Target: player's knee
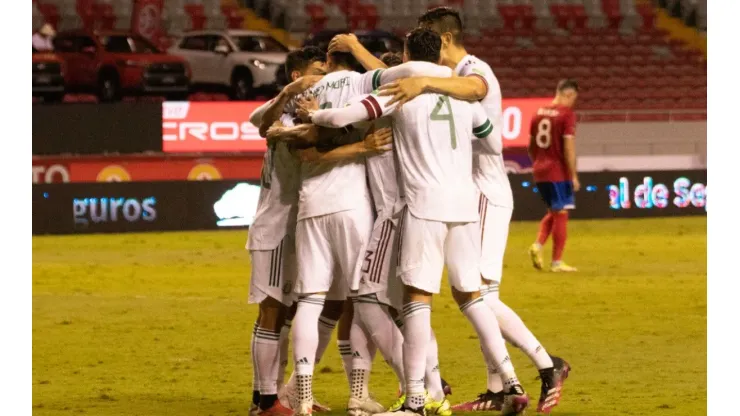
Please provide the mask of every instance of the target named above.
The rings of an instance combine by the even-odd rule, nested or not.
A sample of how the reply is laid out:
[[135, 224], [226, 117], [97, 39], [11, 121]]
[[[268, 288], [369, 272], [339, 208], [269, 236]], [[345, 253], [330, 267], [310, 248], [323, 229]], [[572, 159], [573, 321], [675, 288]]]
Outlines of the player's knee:
[[476, 299], [480, 297], [480, 291], [468, 292], [464, 292], [459, 290], [452, 286], [452, 294], [454, 299], [458, 305], [462, 305], [472, 300]]
[[405, 288], [404, 303], [417, 302], [425, 303], [431, 305], [432, 299], [432, 294], [417, 288], [406, 285]]
[[259, 326], [262, 328], [276, 331], [281, 328], [285, 320], [286, 308], [283, 304], [275, 299], [269, 297], [260, 303]]

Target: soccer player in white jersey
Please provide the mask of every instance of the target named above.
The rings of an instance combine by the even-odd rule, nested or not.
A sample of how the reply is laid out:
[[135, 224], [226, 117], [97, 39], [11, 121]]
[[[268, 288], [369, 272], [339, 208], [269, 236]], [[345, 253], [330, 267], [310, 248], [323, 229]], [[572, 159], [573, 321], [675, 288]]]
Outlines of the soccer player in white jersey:
[[[484, 139], [475, 143], [493, 154], [501, 154], [501, 137], [493, 134], [493, 127], [481, 105], [433, 93], [422, 95], [400, 107], [396, 105], [386, 106], [390, 98], [371, 95], [362, 101], [343, 108], [315, 111], [311, 120], [318, 125], [338, 127], [363, 120], [369, 120], [388, 115], [393, 119], [394, 150], [398, 158], [402, 192], [406, 204], [401, 221], [397, 274], [405, 285], [403, 357], [407, 396], [403, 407], [392, 414], [426, 414], [424, 383], [426, 351], [430, 341], [431, 297], [439, 292], [443, 268], [446, 263], [451, 284], [456, 290], [456, 298], [461, 310], [473, 325], [481, 341], [481, 346], [487, 358], [497, 365], [507, 388], [504, 400], [504, 414], [518, 414], [526, 408], [528, 399], [516, 376], [493, 312], [480, 297], [480, 236], [477, 207], [479, 192], [472, 178], [473, 136]], [[419, 37], [417, 42], [407, 42], [406, 54], [408, 59], [439, 62], [440, 35], [422, 28], [411, 31], [408, 38]]]
[[[366, 183], [364, 159], [322, 164], [308, 162], [302, 164], [296, 239], [298, 274], [294, 290], [299, 297], [293, 328], [293, 347], [298, 399], [296, 414], [303, 415], [310, 414], [312, 409], [312, 382], [317, 344], [317, 327], [320, 314], [326, 299], [344, 300], [349, 293], [349, 287], [362, 251], [370, 235], [372, 227], [372, 206]], [[328, 58], [328, 74], [310, 90], [310, 94], [315, 96], [322, 108], [335, 108], [345, 106], [351, 97], [373, 86], [372, 74], [363, 75], [351, 70], [354, 59], [350, 54], [330, 54]], [[361, 355], [371, 357], [372, 351], [363, 351]]]
[[[502, 276], [503, 259], [513, 207], [513, 199], [502, 155], [484, 151], [474, 153], [474, 179], [481, 192], [480, 204], [482, 251], [481, 263], [482, 291], [486, 302], [494, 311], [505, 338], [524, 352], [538, 368], [542, 382], [538, 411], [548, 413], [560, 400], [562, 385], [570, 370], [570, 365], [559, 357], [550, 356], [516, 313], [499, 299], [498, 287]], [[403, 103], [425, 92], [443, 93], [464, 100], [481, 102], [491, 120], [496, 124], [494, 134], [501, 138], [501, 116], [502, 110], [500, 86], [490, 66], [475, 56], [468, 54], [462, 43], [463, 30], [461, 18], [456, 10], [445, 7], [438, 7], [427, 12], [419, 18], [420, 26], [432, 29], [443, 38], [442, 57], [443, 64], [453, 68], [459, 78], [411, 78], [387, 85], [381, 93], [394, 96], [392, 102]], [[504, 393], [500, 377], [495, 366], [489, 366], [488, 389], [475, 400], [455, 406], [455, 410], [478, 410], [485, 411], [501, 407]]]
[[[287, 355], [287, 334], [282, 334], [287, 308], [293, 304], [292, 289], [296, 275], [295, 254], [295, 231], [298, 202], [299, 173], [300, 165], [285, 143], [271, 143], [265, 153], [262, 170], [260, 196], [254, 221], [250, 228], [247, 245], [252, 260], [249, 302], [259, 304], [259, 315], [253, 331], [251, 350], [254, 370], [254, 387], [251, 413], [261, 412], [262, 416], [292, 415], [292, 410], [278, 400], [278, 391], [285, 369], [280, 354]], [[289, 77], [295, 82], [302, 76], [323, 75], [325, 56], [318, 48], [306, 48], [290, 53], [286, 61], [285, 69]], [[249, 118], [253, 124], [260, 125], [267, 104], [257, 109]], [[282, 124], [292, 125], [291, 117], [285, 113], [281, 119]], [[291, 88], [300, 87], [294, 83]]]

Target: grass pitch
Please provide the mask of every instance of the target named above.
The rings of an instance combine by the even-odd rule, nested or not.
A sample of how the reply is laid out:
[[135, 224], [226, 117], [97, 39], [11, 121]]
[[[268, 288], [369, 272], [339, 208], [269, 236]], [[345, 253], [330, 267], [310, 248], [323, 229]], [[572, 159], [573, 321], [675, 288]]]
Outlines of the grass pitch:
[[[44, 237], [33, 237], [33, 406], [35, 415], [247, 415], [251, 393], [250, 334], [257, 308], [247, 304], [249, 257], [243, 248], [247, 232], [209, 232]], [[564, 398], [554, 415], [706, 415], [706, 217], [641, 220], [571, 221], [566, 259], [581, 269], [578, 274], [562, 275], [534, 271], [525, 252], [536, 233], [537, 223], [512, 223], [501, 298], [517, 311], [550, 353], [567, 358], [574, 369], [564, 388]], [[473, 330], [458, 311], [447, 289], [436, 299], [432, 321], [438, 336], [442, 374], [453, 386], [453, 403], [469, 399], [485, 389], [485, 370]], [[331, 346], [317, 369], [315, 395], [341, 415], [349, 392], [336, 347]], [[377, 358], [370, 388], [382, 402], [391, 403], [397, 387], [390, 369]], [[509, 347], [520, 379], [536, 402], [539, 384], [533, 367], [522, 353]]]

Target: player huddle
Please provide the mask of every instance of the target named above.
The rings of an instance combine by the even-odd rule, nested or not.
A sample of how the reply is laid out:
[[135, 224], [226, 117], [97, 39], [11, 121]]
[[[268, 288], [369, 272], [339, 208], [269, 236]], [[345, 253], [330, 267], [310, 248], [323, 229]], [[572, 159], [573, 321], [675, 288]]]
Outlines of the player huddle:
[[[319, 362], [337, 325], [338, 343], [349, 385], [348, 415], [359, 416], [382, 413], [451, 415], [453, 411], [500, 411], [506, 415], [522, 414], [530, 401], [517, 378], [504, 341], [520, 348], [539, 369], [542, 385], [537, 411], [547, 413], [558, 404], [570, 367], [564, 360], [550, 355], [511, 308], [499, 299], [498, 292], [513, 200], [502, 157], [500, 86], [489, 65], [466, 52], [462, 44], [462, 23], [457, 11], [438, 7], [419, 17], [419, 27], [407, 34], [403, 58], [388, 53], [379, 60], [362, 47], [353, 35], [339, 35], [332, 40], [327, 54], [310, 47], [290, 53], [285, 64], [291, 82], [277, 97], [257, 109], [249, 119], [267, 139], [268, 147], [264, 159], [260, 200], [247, 245], [252, 257], [250, 301], [261, 305], [252, 340], [254, 375], [253, 412], [268, 415], [306, 415], [326, 409], [315, 401], [312, 392], [314, 366]], [[548, 178], [547, 159], [563, 160], [573, 146], [574, 125], [563, 128], [561, 120], [570, 120], [578, 84], [562, 81], [553, 105], [542, 110], [533, 123], [530, 153], [535, 159], [535, 178], [549, 207], [537, 242], [529, 249], [535, 266], [542, 267], [541, 248], [551, 231], [562, 255], [559, 232], [573, 203], [572, 192], [578, 189], [574, 156], [561, 173]], [[473, 401], [452, 407], [446, 397], [450, 389], [440, 377], [436, 338], [431, 328], [432, 295], [439, 293], [445, 265], [455, 301], [476, 332], [488, 370], [487, 391]], [[387, 408], [370, 397], [368, 390], [372, 361], [377, 349], [396, 374], [400, 387], [399, 400]], [[292, 325], [294, 373], [282, 387]], [[553, 271], [570, 271], [567, 266], [554, 256]], [[367, 72], [355, 72], [359, 63]], [[573, 99], [563, 105], [565, 95]]]

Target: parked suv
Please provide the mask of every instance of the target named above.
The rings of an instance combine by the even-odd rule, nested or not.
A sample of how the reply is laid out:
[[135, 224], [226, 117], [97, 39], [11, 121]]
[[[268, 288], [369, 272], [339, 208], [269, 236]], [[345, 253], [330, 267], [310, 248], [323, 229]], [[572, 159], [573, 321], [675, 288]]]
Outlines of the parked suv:
[[48, 52], [40, 52], [33, 48], [32, 51], [32, 96], [42, 98], [44, 102], [61, 102], [65, 93], [63, 63], [55, 54]]
[[111, 31], [70, 31], [58, 33], [54, 40], [55, 53], [62, 59], [66, 66], [65, 79], [68, 92], [94, 92], [102, 102], [119, 101], [124, 94], [139, 95], [163, 95], [169, 100], [184, 100], [188, 97], [190, 72], [186, 62], [181, 58], [169, 55], [159, 50], [151, 43], [141, 36], [125, 32]]
[[271, 91], [275, 89], [276, 73], [281, 70], [289, 50], [265, 32], [241, 30], [212, 30], [187, 32], [169, 52], [187, 60], [192, 70], [192, 81], [195, 87], [206, 87], [227, 90], [233, 100], [246, 100], [254, 98], [255, 91], [264, 90]]

